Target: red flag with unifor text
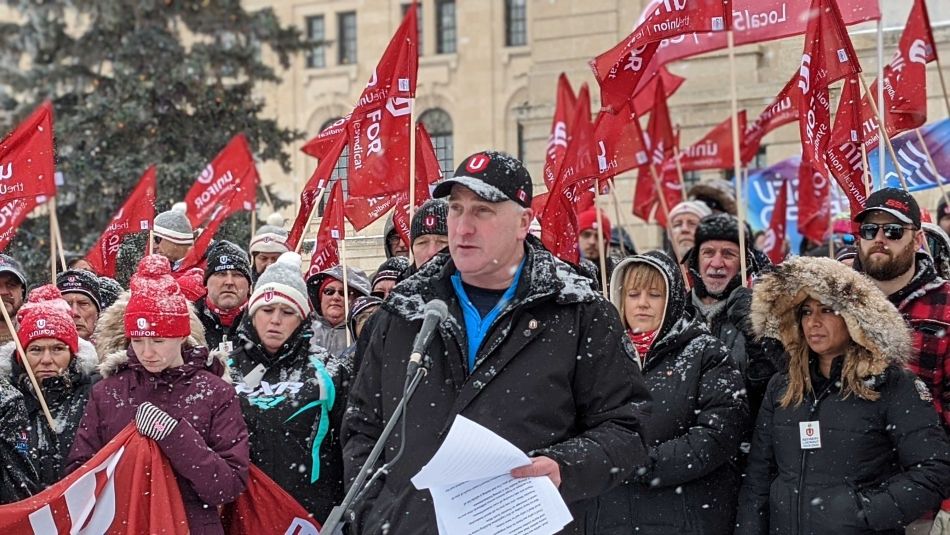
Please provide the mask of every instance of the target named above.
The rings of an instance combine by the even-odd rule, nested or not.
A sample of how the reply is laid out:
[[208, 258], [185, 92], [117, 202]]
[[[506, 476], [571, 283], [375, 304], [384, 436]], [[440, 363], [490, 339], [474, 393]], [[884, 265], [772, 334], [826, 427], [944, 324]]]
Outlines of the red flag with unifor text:
[[330, 126], [303, 147], [303, 151], [319, 158], [331, 153], [335, 138], [345, 136], [348, 149], [347, 175], [349, 195], [368, 198], [408, 189], [412, 99], [415, 95], [418, 63], [417, 5], [413, 2], [375, 68], [355, 107], [348, 116]]
[[114, 214], [107, 227], [85, 258], [98, 274], [114, 278], [117, 264], [117, 254], [123, 242], [123, 238], [127, 235], [150, 230], [155, 214], [155, 207], [157, 176], [156, 168], [153, 164], [144, 173], [133, 190], [118, 211]]
[[841, 16], [834, 0], [813, 0], [808, 23], [798, 80], [800, 129], [802, 148], [802, 158], [814, 172], [826, 177], [829, 173], [825, 160], [825, 154], [829, 145], [831, 130], [829, 85], [836, 81], [860, 73], [860, 66]]
[[344, 205], [341, 180], [337, 179], [332, 185], [328, 201], [325, 205], [324, 212], [316, 238], [315, 247], [310, 261], [310, 265], [307, 275], [308, 279], [312, 276], [340, 263], [339, 248], [339, 241], [345, 238], [344, 213]]
[[861, 106], [861, 87], [857, 77], [848, 77], [843, 85], [836, 114], [830, 142], [825, 156], [829, 171], [848, 198], [851, 214], [855, 215], [863, 210], [868, 193], [865, 186], [865, 178], [864, 159], [861, 148], [865, 140]]
[[0, 203], [7, 203], [15, 199], [34, 199], [38, 197], [52, 197], [56, 195], [52, 104], [47, 100], [36, 109], [10, 133], [0, 141]]
[[555, 109], [546, 150], [545, 161], [543, 169], [543, 179], [548, 190], [552, 189], [558, 175], [560, 166], [563, 162], [568, 143], [570, 130], [570, 121], [576, 108], [577, 98], [565, 73], [561, 72], [558, 79]]
[[601, 100], [603, 108], [612, 112], [618, 112], [625, 103], [634, 98], [637, 88], [662, 40], [696, 32], [726, 31], [730, 28], [731, 16], [730, 0], [652, 0], [645, 10], [640, 22], [633, 32], [609, 50], [597, 56], [590, 64], [601, 91]]
[[14, 199], [0, 203], [0, 252], [6, 248], [16, 235], [16, 231], [29, 214], [38, 206], [48, 200], [48, 197], [23, 197]]
[[648, 164], [639, 167], [633, 202], [633, 214], [648, 222], [654, 213], [653, 219], [664, 226], [667, 217], [656, 186], [658, 181], [666, 200], [666, 210], [671, 209], [682, 197], [683, 193], [675, 167], [670, 173], [664, 167], [664, 163], [673, 157], [676, 141], [665, 95], [665, 89], [661, 79], [656, 87], [655, 106], [648, 120], [646, 140], [648, 159]]
[[[927, 121], [927, 106], [926, 64], [938, 59], [926, 4], [921, 0], [914, 0], [914, 4], [909, 15], [897, 50], [890, 61], [884, 68], [884, 105], [881, 110], [884, 117], [888, 137], [893, 137], [903, 132], [920, 127]], [[862, 117], [866, 124], [865, 147], [870, 150], [877, 146], [880, 140], [879, 118], [874, 114], [866, 95], [862, 108]], [[877, 79], [870, 86], [870, 98], [878, 99]]]
[[744, 131], [741, 147], [741, 156], [744, 167], [753, 160], [759, 151], [763, 138], [771, 132], [780, 127], [797, 121], [799, 117], [799, 106], [798, 99], [801, 94], [798, 85], [799, 74], [796, 73], [774, 99], [759, 115], [754, 121], [748, 123]]
[[[707, 134], [697, 142], [678, 153], [679, 163], [683, 172], [714, 169], [729, 169], [735, 167], [733, 145], [732, 119], [731, 117], [716, 126]], [[738, 128], [740, 133], [746, 130], [746, 110], [741, 110], [738, 115]], [[675, 172], [676, 161], [668, 160], [664, 167], [673, 166]]]
[[[199, 175], [185, 197], [187, 207], [186, 214], [193, 227], [209, 226], [213, 214], [220, 215], [220, 207], [229, 207], [232, 203], [232, 197], [239, 188], [250, 189], [255, 195], [259, 177], [245, 134], [241, 133], [232, 138]], [[252, 205], [247, 210], [253, 209], [253, 196], [251, 199]]]
[[785, 256], [786, 228], [787, 224], [788, 186], [787, 180], [782, 179], [779, 184], [779, 191], [773, 207], [773, 211], [770, 220], [769, 227], [766, 233], [765, 243], [763, 251], [769, 258], [773, 264], [777, 265], [783, 261]]
[[313, 212], [322, 197], [326, 187], [330, 184], [333, 172], [342, 153], [346, 146], [346, 137], [340, 136], [335, 139], [333, 147], [320, 159], [317, 167], [300, 193], [300, 205], [294, 221], [288, 234], [287, 243], [289, 248], [294, 249], [306, 231]]
[[798, 230], [801, 235], [815, 243], [821, 243], [829, 232], [830, 216], [830, 202], [831, 184], [827, 174], [820, 172], [810, 165], [808, 161], [803, 158], [798, 173], [799, 182], [798, 199]]

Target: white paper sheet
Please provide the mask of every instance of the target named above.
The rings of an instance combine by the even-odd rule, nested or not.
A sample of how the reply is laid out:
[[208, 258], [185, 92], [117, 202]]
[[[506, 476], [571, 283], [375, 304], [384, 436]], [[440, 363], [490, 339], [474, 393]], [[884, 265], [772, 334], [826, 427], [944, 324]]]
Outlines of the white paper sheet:
[[411, 480], [418, 490], [429, 489], [432, 495], [440, 535], [502, 534], [507, 535], [550, 535], [558, 532], [572, 520], [572, 516], [554, 485], [548, 477], [512, 478], [509, 473], [512, 469], [530, 464], [528, 456], [508, 441], [482, 426], [460, 415], [454, 422], [443, 444], [433, 457]]

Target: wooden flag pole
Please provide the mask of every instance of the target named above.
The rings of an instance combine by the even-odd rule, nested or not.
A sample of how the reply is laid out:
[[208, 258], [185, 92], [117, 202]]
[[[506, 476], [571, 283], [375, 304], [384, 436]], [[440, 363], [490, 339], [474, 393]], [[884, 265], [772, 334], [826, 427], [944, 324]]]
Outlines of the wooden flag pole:
[[[344, 308], [344, 324], [346, 324], [346, 321], [349, 315], [349, 298], [348, 277], [346, 261], [345, 232], [345, 228], [341, 229], [343, 233], [342, 239], [337, 240], [340, 248], [340, 264], [342, 269]], [[344, 325], [344, 328], [346, 335], [346, 344], [348, 348], [351, 344], [351, 335], [348, 326]]]
[[[884, 109], [884, 56], [883, 33], [883, 15], [878, 20], [876, 26], [876, 45], [878, 70], [877, 77], [878, 83], [877, 102], [881, 105], [875, 106], [875, 98], [871, 96], [861, 75], [858, 75], [872, 108], [874, 115], [878, 117], [879, 125], [879, 130], [883, 139], [887, 139], [888, 146], [890, 141], [887, 135], [887, 130], [885, 121], [881, 111]], [[881, 186], [884, 187], [885, 167], [883, 156], [879, 150], [879, 174]], [[895, 156], [894, 163], [898, 175], [903, 185], [903, 178]], [[883, 5], [883, 0], [878, 0], [879, 13], [884, 13]], [[890, 150], [893, 158], [893, 150]], [[904, 188], [906, 191], [906, 184]]]
[[60, 260], [60, 264], [62, 271], [66, 271], [67, 269], [62, 236], [55, 209], [51, 213], [53, 226], [56, 236], [57, 251]]
[[150, 228], [149, 231], [148, 237], [147, 252], [148, 256], [153, 254], [154, 242], [154, 230]]
[[[619, 197], [616, 191], [616, 181], [610, 189], [613, 201], [615, 216], [622, 232], [620, 234], [620, 241], [621, 252], [624, 257], [628, 256], [625, 244], [626, 229], [627, 223], [623, 214], [619, 207]], [[630, 251], [630, 255], [635, 252]]]
[[941, 194], [944, 200], [945, 204], [950, 205], [950, 195], [949, 197], [945, 186], [942, 181], [942, 177], [937, 168], [931, 153], [924, 140], [919, 128], [914, 129], [918, 140], [927, 158], [928, 162], [934, 173], [936, 182], [940, 189]]
[[256, 219], [257, 207], [255, 201], [255, 207], [251, 211], [251, 223], [250, 221], [251, 229], [251, 238], [253, 241], [253, 237], [256, 232]]
[[327, 188], [328, 180], [318, 191], [314, 199], [314, 204], [307, 219], [306, 223], [304, 226], [295, 248], [295, 252], [299, 254], [307, 232], [311, 224], [320, 202]]
[[[887, 133], [886, 125], [881, 114], [880, 110], [870, 96], [870, 92], [862, 76], [858, 76], [868, 101], [872, 109], [872, 113], [877, 117], [879, 122], [878, 126], [880, 139], [879, 146], [879, 160], [883, 161], [883, 154], [881, 154], [880, 143], [884, 143], [900, 180], [903, 189], [907, 192], [908, 188], [891, 141]], [[880, 179], [882, 187], [885, 187], [884, 176], [883, 163], [881, 163]]]
[[[25, 352], [14, 328], [13, 324], [4, 304], [0, 301], [0, 310], [7, 328], [12, 336], [15, 346], [24, 368], [26, 369], [28, 376], [45, 417], [51, 429], [58, 434], [60, 431], [53, 418], [49, 409], [41, 388], [37, 380], [31, 365], [29, 361], [26, 357]], [[55, 268], [55, 259], [53, 259], [54, 270]], [[55, 275], [53, 279], [55, 281]]]
[[[57, 253], [55, 239], [54, 221], [55, 205], [55, 197], [50, 198], [48, 207], [49, 211], [49, 229], [50, 251], [50, 256], [51, 284], [55, 284], [57, 271], [56, 264], [56, 255]], [[15, 338], [15, 331], [11, 331], [14, 335]]]
[[745, 230], [745, 208], [744, 204], [742, 172], [740, 148], [740, 137], [738, 117], [737, 74], [735, 54], [734, 32], [730, 29], [727, 33], [727, 39], [730, 69], [731, 103], [731, 126], [732, 136], [737, 208], [741, 279], [743, 286], [748, 287], [748, 281], [747, 248]]
[[865, 190], [866, 195], [870, 195], [872, 188], [872, 182], [869, 167], [869, 163], [867, 155], [867, 151], [865, 146], [863, 142], [861, 144], [862, 161], [863, 165], [863, 175]]
[[655, 189], [657, 193], [662, 211], [668, 224], [669, 224], [669, 216], [670, 210], [663, 189], [662, 184], [657, 172], [655, 164], [651, 163], [649, 167], [654, 184]]
[[[416, 195], [415, 186], [416, 182], [415, 177], [416, 163], [416, 143], [415, 126], [416, 124], [414, 99], [410, 99], [410, 111], [409, 134], [410, 138], [409, 149], [409, 205], [407, 211], [410, 226], [415, 210], [415, 201]], [[410, 265], [414, 265], [414, 261], [412, 249], [412, 245], [410, 242], [408, 249], [408, 257]]]
[[603, 225], [602, 216], [598, 200], [600, 189], [600, 181], [598, 177], [595, 181], [594, 204], [597, 226], [597, 242], [599, 258], [600, 272], [600, 276], [602, 287], [602, 292], [605, 298], [609, 301], [609, 290], [607, 284], [606, 261], [606, 254], [603, 236]]

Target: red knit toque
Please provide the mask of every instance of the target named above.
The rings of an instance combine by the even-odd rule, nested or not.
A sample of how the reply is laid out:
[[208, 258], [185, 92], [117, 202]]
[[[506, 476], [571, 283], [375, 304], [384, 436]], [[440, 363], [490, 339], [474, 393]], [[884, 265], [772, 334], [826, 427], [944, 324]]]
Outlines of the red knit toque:
[[[595, 208], [591, 208], [582, 212], [577, 216], [578, 224], [578, 233], [581, 233], [589, 229], [595, 229], [597, 226], [597, 217]], [[607, 216], [601, 212], [601, 218], [603, 227], [602, 236], [604, 240], [610, 240], [611, 236], [611, 222]]]
[[151, 337], [172, 338], [188, 336], [191, 331], [188, 304], [178, 284], [172, 276], [169, 261], [163, 256], [153, 254], [143, 258], [130, 282], [131, 297], [125, 312], [125, 333], [128, 338]]
[[48, 338], [59, 340], [68, 346], [74, 358], [78, 350], [78, 334], [71, 313], [71, 308], [63, 298], [61, 293], [55, 285], [49, 284], [37, 288], [30, 292], [27, 303], [22, 306], [16, 315], [19, 323], [18, 336], [24, 351], [34, 340]]

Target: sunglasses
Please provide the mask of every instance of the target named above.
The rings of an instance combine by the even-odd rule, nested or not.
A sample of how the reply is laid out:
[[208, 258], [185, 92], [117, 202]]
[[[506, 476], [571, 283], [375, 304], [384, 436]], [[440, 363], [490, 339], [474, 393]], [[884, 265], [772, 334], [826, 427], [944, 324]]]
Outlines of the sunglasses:
[[345, 296], [344, 291], [342, 288], [338, 289], [328, 287], [323, 290], [322, 293], [325, 296], [331, 296], [336, 295]]
[[912, 228], [906, 227], [896, 223], [884, 224], [876, 224], [866, 223], [859, 226], [859, 234], [863, 240], [873, 240], [877, 235], [879, 230], [883, 229], [883, 233], [885, 238], [892, 241], [901, 239], [903, 237], [905, 230], [913, 230]]

